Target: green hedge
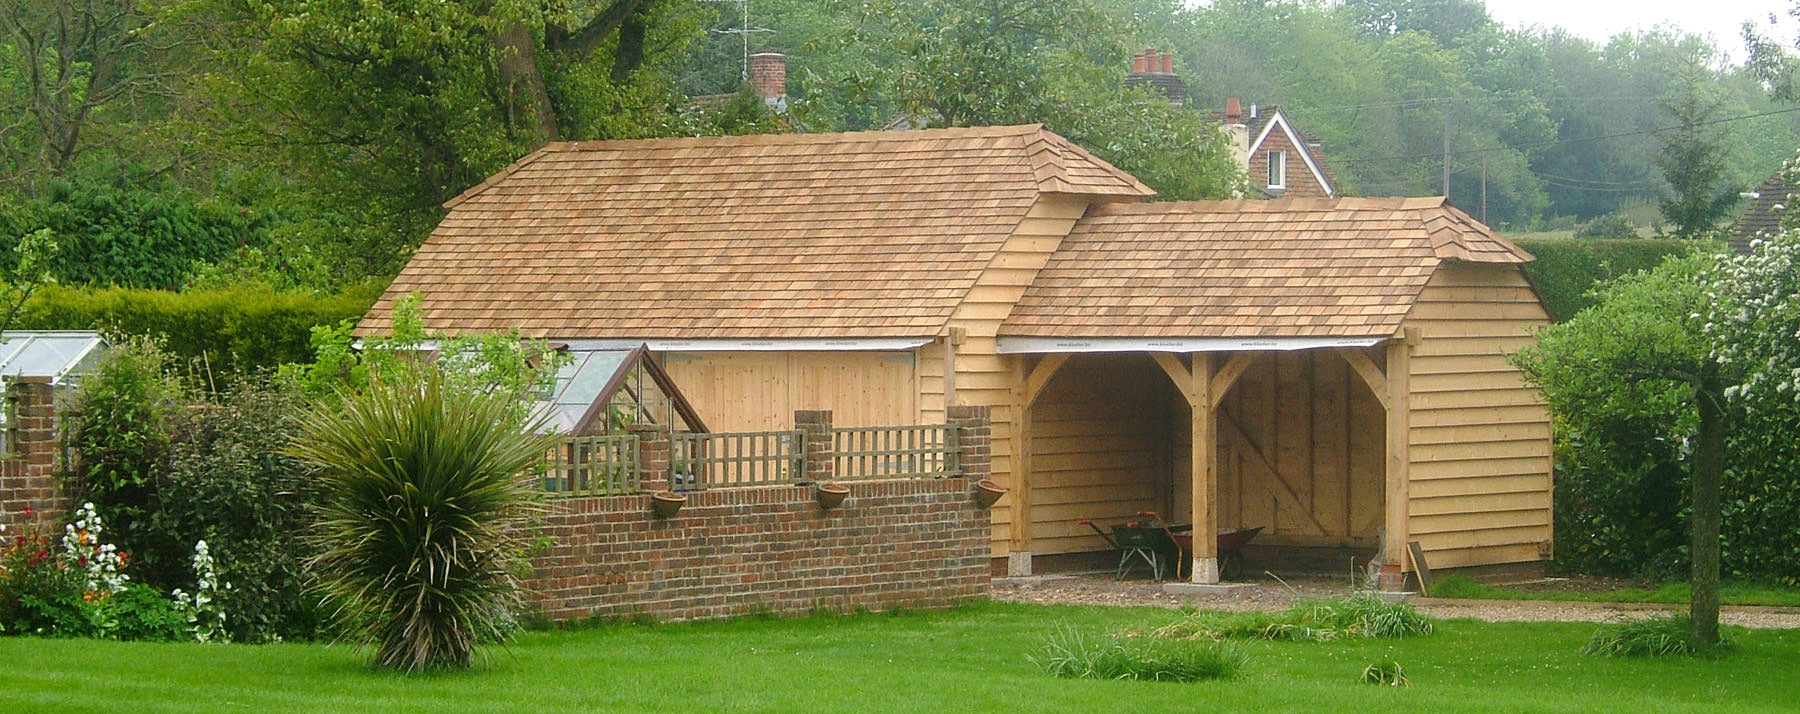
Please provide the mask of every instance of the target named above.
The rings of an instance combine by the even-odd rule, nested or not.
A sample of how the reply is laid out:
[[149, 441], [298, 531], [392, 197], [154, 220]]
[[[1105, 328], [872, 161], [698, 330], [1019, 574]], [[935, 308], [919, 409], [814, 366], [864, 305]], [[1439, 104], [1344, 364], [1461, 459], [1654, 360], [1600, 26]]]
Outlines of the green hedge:
[[217, 379], [229, 381], [232, 375], [287, 363], [311, 362], [310, 336], [312, 328], [362, 316], [380, 292], [373, 286], [335, 295], [282, 292], [255, 287], [177, 292], [121, 288], [81, 289], [50, 286], [38, 290], [21, 309], [11, 329], [94, 329], [113, 334], [153, 336], [163, 341], [171, 353], [197, 361]]
[[1526, 271], [1533, 281], [1554, 319], [1562, 322], [1595, 302], [1587, 293], [1598, 284], [1618, 276], [1655, 267], [1667, 257], [1693, 249], [1697, 244], [1691, 241], [1668, 239], [1579, 239], [1540, 238], [1514, 240], [1517, 244], [1537, 257], [1536, 262], [1526, 265]]

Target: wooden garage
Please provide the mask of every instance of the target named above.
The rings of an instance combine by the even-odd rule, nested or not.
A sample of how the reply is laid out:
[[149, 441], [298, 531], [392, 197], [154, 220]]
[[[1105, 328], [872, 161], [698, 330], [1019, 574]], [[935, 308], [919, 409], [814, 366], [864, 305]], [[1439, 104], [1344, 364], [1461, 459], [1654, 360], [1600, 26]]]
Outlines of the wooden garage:
[[[1530, 256], [1438, 199], [1342, 199], [1333, 201], [1213, 202], [1120, 205], [1092, 209], [1059, 246], [999, 330], [997, 352], [1017, 356], [1024, 376], [1018, 442], [1023, 469], [1007, 545], [1040, 556], [1100, 546], [1078, 518], [1124, 518], [1148, 509], [1195, 524], [1196, 533], [1261, 525], [1264, 545], [1371, 552], [1404, 572], [1406, 543], [1418, 541], [1432, 566], [1453, 568], [1539, 560], [1551, 552], [1550, 422], [1541, 402], [1506, 359], [1549, 319], [1520, 268]], [[1196, 539], [1194, 578], [1201, 583], [1218, 579], [1210, 539]]]
[[[461, 333], [511, 329], [550, 340], [641, 340], [685, 390], [696, 411], [715, 431], [783, 426], [794, 409], [831, 408], [847, 424], [939, 423], [947, 403], [992, 407], [994, 476], [1013, 488], [994, 513], [993, 550], [1013, 574], [1031, 573], [1034, 557], [1098, 551], [1107, 546], [1075, 521], [1154, 510], [1198, 527], [1264, 525], [1260, 543], [1281, 548], [1382, 551], [1390, 575], [1411, 570], [1403, 545], [1417, 540], [1434, 569], [1541, 562], [1551, 544], [1550, 429], [1548, 411], [1505, 358], [1549, 320], [1519, 266], [1531, 257], [1439, 198], [1142, 203], [1152, 193], [1136, 180], [1040, 126], [892, 132], [599, 142], [548, 146], [450, 203], [451, 212], [359, 327], [365, 332], [383, 330], [394, 298], [416, 290], [429, 328]], [[1194, 580], [1217, 580], [1216, 555], [1203, 537], [1194, 554]]]

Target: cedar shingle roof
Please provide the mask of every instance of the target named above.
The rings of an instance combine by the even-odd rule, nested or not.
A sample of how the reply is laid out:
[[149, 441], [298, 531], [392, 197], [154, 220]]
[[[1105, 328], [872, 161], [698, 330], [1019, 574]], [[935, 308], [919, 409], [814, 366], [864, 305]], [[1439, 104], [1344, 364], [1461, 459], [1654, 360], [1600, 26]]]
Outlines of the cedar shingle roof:
[[775, 135], [552, 144], [446, 204], [450, 212], [360, 324], [359, 333], [386, 331], [394, 298], [419, 290], [427, 327], [454, 333], [518, 329], [527, 336], [570, 338], [685, 338], [918, 337], [936, 335], [1007, 236], [1041, 193], [1083, 194], [1103, 200], [1140, 198], [1154, 193], [1135, 179], [1042, 127], [1037, 125], [852, 134]]
[[1105, 206], [1090, 210], [1047, 263], [999, 330], [1001, 335], [1021, 337], [1380, 337], [1392, 336], [1440, 261], [1515, 263], [1530, 261], [1531, 256], [1437, 198], [1185, 202]]

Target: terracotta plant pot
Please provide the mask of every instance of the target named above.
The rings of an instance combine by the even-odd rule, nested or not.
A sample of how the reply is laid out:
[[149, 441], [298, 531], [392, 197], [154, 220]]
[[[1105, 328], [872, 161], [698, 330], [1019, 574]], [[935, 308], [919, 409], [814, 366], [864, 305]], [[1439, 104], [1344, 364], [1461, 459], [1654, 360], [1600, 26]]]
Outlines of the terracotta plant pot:
[[847, 485], [833, 482], [818, 483], [815, 488], [815, 497], [822, 508], [828, 510], [840, 507], [849, 495], [850, 489]]
[[675, 515], [683, 506], [687, 499], [687, 495], [668, 491], [660, 491], [652, 494], [651, 503], [654, 515], [659, 518], [669, 518]]
[[1007, 488], [990, 479], [982, 479], [976, 482], [975, 498], [982, 508], [990, 508], [1003, 496], [1008, 492]]

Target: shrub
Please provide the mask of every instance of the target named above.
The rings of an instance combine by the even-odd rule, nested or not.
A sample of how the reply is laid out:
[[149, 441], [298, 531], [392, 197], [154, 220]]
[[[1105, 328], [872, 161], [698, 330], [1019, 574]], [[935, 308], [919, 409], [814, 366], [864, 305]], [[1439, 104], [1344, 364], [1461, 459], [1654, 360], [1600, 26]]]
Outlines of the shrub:
[[1599, 216], [1576, 227], [1573, 232], [1573, 237], [1579, 239], [1597, 238], [1604, 239], [1634, 239], [1639, 237], [1638, 231], [1626, 214], [1616, 212]]
[[85, 289], [51, 286], [40, 289], [24, 304], [14, 322], [13, 329], [92, 329], [120, 335], [152, 337], [173, 356], [195, 364], [215, 381], [228, 381], [237, 374], [312, 360], [311, 331], [318, 326], [335, 324], [361, 316], [373, 302], [378, 292], [370, 287], [336, 296], [302, 292], [278, 292], [262, 286], [178, 292], [119, 288]]
[[1596, 631], [1582, 649], [1583, 654], [1612, 657], [1650, 657], [1695, 655], [1707, 649], [1695, 635], [1687, 616], [1669, 616], [1633, 621], [1611, 623]]
[[346, 638], [374, 646], [377, 665], [409, 671], [470, 667], [477, 643], [504, 640], [522, 597], [513, 569], [525, 552], [521, 528], [532, 507], [531, 469], [537, 466], [551, 439], [531, 434], [514, 416], [514, 393], [457, 386], [431, 368], [372, 383], [367, 390], [312, 408], [301, 421], [301, 434], [291, 453], [320, 468], [324, 495], [319, 525], [320, 554], [311, 563]]
[[1190, 639], [1256, 639], [1321, 642], [1349, 638], [1399, 638], [1429, 634], [1434, 630], [1431, 622], [1407, 604], [1386, 602], [1373, 593], [1359, 593], [1350, 596], [1301, 602], [1279, 613], [1192, 613], [1182, 620], [1158, 631], [1159, 636]]
[[166, 579], [160, 576], [180, 564], [162, 557], [150, 518], [156, 506], [155, 478], [165, 462], [169, 447], [169, 421], [176, 408], [179, 389], [163, 375], [170, 358], [158, 345], [146, 338], [117, 341], [100, 359], [96, 373], [84, 379], [66, 416], [70, 429], [67, 442], [77, 456], [70, 479], [75, 493], [94, 504], [101, 518], [116, 526], [116, 541], [129, 552], [135, 553], [153, 583]]
[[1660, 239], [1589, 240], [1545, 239], [1519, 239], [1517, 243], [1538, 259], [1524, 266], [1553, 318], [1559, 321], [1567, 320], [1596, 301], [1591, 291], [1616, 277], [1652, 268], [1671, 256], [1691, 252], [1695, 247], [1691, 241]]
[[[234, 586], [215, 595], [232, 641], [257, 642], [275, 639], [308, 639], [316, 635], [318, 617], [316, 601], [305, 594], [308, 578], [303, 564], [313, 553], [304, 537], [317, 507], [319, 492], [311, 467], [284, 452], [298, 431], [299, 398], [270, 380], [246, 381], [213, 404], [186, 409], [174, 421], [168, 462], [157, 481], [159, 509], [154, 522], [163, 559], [187, 565], [196, 541], [208, 542], [218, 578]], [[198, 586], [191, 571], [184, 567], [172, 578], [159, 582], [165, 589], [179, 587], [192, 591]]]
[[141, 583], [133, 583], [121, 592], [107, 599], [100, 613], [101, 619], [109, 625], [110, 636], [120, 640], [169, 642], [189, 639], [189, 626], [185, 615], [178, 610], [175, 603], [157, 589]]
[[1047, 638], [1038, 656], [1031, 659], [1048, 674], [1062, 678], [1125, 679], [1184, 682], [1232, 677], [1241, 669], [1247, 659], [1243, 653], [1228, 643], [1208, 640], [1189, 640], [1150, 636], [1091, 635], [1066, 627]]

